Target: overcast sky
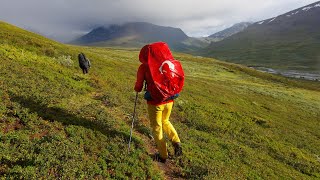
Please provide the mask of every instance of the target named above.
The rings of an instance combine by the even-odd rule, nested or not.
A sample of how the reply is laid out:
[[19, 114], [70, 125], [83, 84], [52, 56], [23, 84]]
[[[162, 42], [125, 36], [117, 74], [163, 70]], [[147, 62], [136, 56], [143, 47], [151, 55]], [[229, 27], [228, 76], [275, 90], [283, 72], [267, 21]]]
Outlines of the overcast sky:
[[231, 25], [239, 22], [250, 21], [254, 22], [273, 17], [318, 1], [316, 0], [0, 0], [0, 20], [16, 25], [20, 27], [40, 33], [60, 41], [65, 42], [70, 40], [89, 31], [93, 28], [101, 25], [120, 24], [127, 22], [148, 22], [159, 25], [177, 27], [181, 28], [187, 35], [196, 37], [207, 36], [231, 26]]

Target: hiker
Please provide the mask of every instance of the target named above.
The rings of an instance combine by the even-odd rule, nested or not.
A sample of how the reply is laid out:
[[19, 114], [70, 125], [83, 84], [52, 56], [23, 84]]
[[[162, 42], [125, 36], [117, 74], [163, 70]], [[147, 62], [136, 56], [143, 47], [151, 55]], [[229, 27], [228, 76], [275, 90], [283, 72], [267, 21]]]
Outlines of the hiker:
[[91, 67], [91, 63], [89, 59], [85, 57], [84, 53], [81, 53], [78, 55], [79, 65], [83, 72], [83, 74], [87, 74], [88, 73], [88, 69]]
[[[180, 140], [178, 135], [175, 129], [169, 120], [169, 119], [173, 105], [173, 97], [177, 97], [177, 94], [171, 97], [164, 100], [160, 98], [159, 94], [157, 95], [155, 90], [156, 88], [154, 80], [152, 77], [151, 72], [152, 70], [157, 71], [162, 74], [169, 71], [170, 65], [169, 60], [174, 60], [174, 59], [167, 44], [163, 42], [159, 42], [150, 44], [143, 47], [140, 52], [139, 57], [140, 62], [142, 63], [138, 69], [137, 74], [137, 78], [134, 89], [137, 92], [141, 92], [145, 81], [146, 86], [145, 91], [146, 89], [145, 98], [147, 101], [147, 106], [150, 123], [157, 148], [159, 152], [154, 155], [154, 160], [156, 160], [164, 163], [168, 157], [167, 145], [164, 137], [163, 132], [167, 135], [170, 141], [172, 142], [176, 156], [182, 155], [182, 149]], [[180, 88], [179, 86], [179, 92], [182, 88], [183, 84], [182, 83]], [[181, 71], [182, 71], [181, 65], [179, 63]], [[155, 66], [153, 62], [157, 63]], [[184, 74], [183, 79], [184, 81]]]

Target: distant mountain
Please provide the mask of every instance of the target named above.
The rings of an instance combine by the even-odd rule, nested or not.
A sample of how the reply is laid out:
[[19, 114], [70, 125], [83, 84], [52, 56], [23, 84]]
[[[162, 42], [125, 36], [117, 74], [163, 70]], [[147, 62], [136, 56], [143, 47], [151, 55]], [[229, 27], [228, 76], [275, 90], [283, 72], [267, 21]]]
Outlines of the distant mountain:
[[275, 17], [258, 22], [251, 25], [245, 30], [216, 43], [213, 43], [204, 50], [202, 52], [203, 55], [209, 56], [224, 60], [256, 66], [261, 66], [278, 67], [292, 69], [302, 69], [320, 71], [320, 1], [317, 2]]
[[[188, 51], [197, 48], [204, 47], [203, 44], [208, 45], [208, 43], [200, 41], [196, 39], [188, 37], [180, 28], [167, 27], [155, 25], [150, 23], [140, 22], [134, 22], [132, 23], [127, 23], [123, 25], [113, 25], [106, 27], [99, 27], [93, 30], [87, 34], [71, 42], [73, 44], [83, 45], [102, 46], [111, 46], [134, 47], [140, 47], [148, 43], [159, 41], [167, 42], [172, 49], [177, 50], [184, 51]], [[189, 43], [194, 42], [196, 43]]]
[[253, 23], [250, 22], [243, 22], [235, 24], [234, 25], [224, 30], [218, 32], [207, 37], [212, 38], [219, 40], [220, 40], [224, 39], [228, 37], [244, 30], [250, 25]]

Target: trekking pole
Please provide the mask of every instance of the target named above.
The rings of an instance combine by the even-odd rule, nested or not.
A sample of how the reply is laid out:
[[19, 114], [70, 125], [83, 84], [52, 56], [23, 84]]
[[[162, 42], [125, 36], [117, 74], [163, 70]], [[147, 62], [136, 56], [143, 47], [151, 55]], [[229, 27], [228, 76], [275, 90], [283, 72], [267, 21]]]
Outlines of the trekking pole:
[[130, 137], [128, 147], [128, 154], [130, 151], [130, 145], [132, 137], [132, 134], [134, 122], [136, 113], [136, 107], [138, 95], [138, 92], [136, 92], [135, 102], [134, 107], [133, 117], [132, 122], [130, 134]]

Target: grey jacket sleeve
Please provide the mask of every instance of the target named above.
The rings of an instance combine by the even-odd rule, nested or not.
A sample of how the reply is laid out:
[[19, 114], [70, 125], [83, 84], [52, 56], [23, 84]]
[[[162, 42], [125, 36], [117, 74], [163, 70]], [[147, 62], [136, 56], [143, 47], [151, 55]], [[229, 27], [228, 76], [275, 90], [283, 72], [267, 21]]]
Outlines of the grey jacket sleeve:
[[91, 63], [89, 59], [87, 59], [88, 63], [88, 66], [91, 67]]

